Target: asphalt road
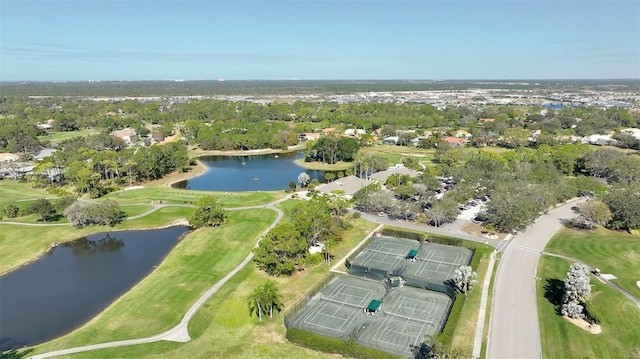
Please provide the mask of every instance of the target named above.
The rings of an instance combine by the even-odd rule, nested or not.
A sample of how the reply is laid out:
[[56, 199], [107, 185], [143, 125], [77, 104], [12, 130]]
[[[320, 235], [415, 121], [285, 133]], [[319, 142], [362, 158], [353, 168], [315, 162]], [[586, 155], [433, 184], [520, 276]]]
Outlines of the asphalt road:
[[535, 223], [524, 232], [513, 238], [506, 248], [499, 263], [495, 279], [490, 325], [489, 338], [486, 357], [493, 359], [525, 359], [542, 357], [536, 294], [536, 274], [539, 258], [547, 243], [556, 232], [563, 227], [562, 220], [572, 218], [576, 216], [571, 207], [575, 206], [581, 201], [575, 201], [568, 204], [563, 205], [538, 218]]

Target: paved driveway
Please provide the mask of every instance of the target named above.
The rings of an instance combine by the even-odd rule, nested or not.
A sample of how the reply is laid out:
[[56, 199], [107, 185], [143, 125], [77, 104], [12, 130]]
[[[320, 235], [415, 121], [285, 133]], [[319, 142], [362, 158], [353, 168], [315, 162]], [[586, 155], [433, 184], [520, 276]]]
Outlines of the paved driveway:
[[549, 240], [562, 226], [561, 220], [577, 216], [570, 208], [580, 202], [573, 202], [559, 207], [540, 217], [526, 232], [518, 234], [506, 248], [500, 261], [495, 279], [487, 355], [488, 358], [505, 359], [517, 359], [542, 358], [541, 349], [536, 294], [536, 272], [540, 253], [544, 248]]

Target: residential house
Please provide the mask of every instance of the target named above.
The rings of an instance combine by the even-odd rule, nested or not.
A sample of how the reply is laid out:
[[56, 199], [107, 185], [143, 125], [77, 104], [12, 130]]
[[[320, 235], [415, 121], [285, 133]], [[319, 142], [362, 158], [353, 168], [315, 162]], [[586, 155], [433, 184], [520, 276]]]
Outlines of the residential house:
[[472, 137], [471, 133], [470, 133], [467, 131], [461, 129], [453, 132], [452, 135], [457, 138], [469, 139]]
[[313, 141], [319, 139], [321, 135], [320, 133], [303, 133], [298, 136], [298, 140], [301, 141]]
[[132, 144], [133, 140], [132, 141], [134, 135], [136, 135], [136, 131], [134, 129], [130, 128], [126, 128], [121, 130], [111, 132], [110, 135], [121, 139], [126, 143], [129, 145]]
[[403, 175], [407, 175], [412, 178], [417, 177], [420, 173], [420, 172], [401, 166], [395, 165], [397, 166], [392, 167], [387, 170], [374, 173], [369, 177], [373, 180], [379, 182], [383, 184], [386, 183], [387, 179], [391, 176], [395, 174]]
[[390, 137], [386, 137], [381, 141], [385, 144], [397, 144], [398, 140], [399, 142], [399, 137], [397, 136], [388, 136]]
[[15, 161], [19, 160], [20, 156], [18, 154], [10, 153], [0, 153], [0, 162], [4, 162]]
[[353, 175], [340, 178], [330, 183], [319, 185], [321, 186], [316, 187], [316, 190], [322, 193], [330, 193], [334, 191], [339, 190], [344, 192], [344, 198], [350, 199], [357, 192], [373, 182], [370, 180], [360, 178]]
[[455, 137], [449, 136], [444, 138], [443, 137], [443, 141], [450, 144], [454, 146], [464, 146], [465, 142], [465, 140]]
[[624, 129], [620, 130], [620, 133], [629, 135], [635, 137], [635, 138], [640, 140], [640, 129], [636, 128], [626, 128], [628, 129]]
[[366, 131], [362, 129], [346, 129], [343, 134], [346, 136], [354, 137], [358, 137], [364, 134], [366, 134]]
[[55, 149], [42, 149], [41, 151], [34, 155], [34, 159], [35, 159], [38, 161], [40, 161], [44, 159], [45, 158], [52, 156], [57, 150]]

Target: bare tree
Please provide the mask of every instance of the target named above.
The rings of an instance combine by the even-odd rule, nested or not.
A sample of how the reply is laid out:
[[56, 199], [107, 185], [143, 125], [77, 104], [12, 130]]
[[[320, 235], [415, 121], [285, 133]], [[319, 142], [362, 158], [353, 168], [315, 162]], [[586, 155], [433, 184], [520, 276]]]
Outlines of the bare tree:
[[473, 271], [472, 267], [468, 266], [460, 266], [454, 273], [453, 282], [455, 286], [461, 293], [466, 294], [472, 287], [476, 283], [475, 279], [477, 278], [477, 273]]

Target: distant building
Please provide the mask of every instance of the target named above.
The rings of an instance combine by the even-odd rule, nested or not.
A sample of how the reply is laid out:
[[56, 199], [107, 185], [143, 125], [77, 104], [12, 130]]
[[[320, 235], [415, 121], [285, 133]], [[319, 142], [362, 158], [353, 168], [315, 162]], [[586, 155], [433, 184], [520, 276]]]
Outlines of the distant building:
[[420, 173], [417, 171], [404, 167], [400, 167], [396, 166], [395, 168], [391, 168], [387, 170], [374, 173], [369, 177], [373, 180], [384, 184], [390, 176], [396, 174], [403, 175], [407, 175], [412, 178], [417, 177]]
[[469, 139], [473, 136], [468, 131], [462, 130], [457, 130], [452, 133], [454, 137], [459, 138]]
[[121, 130], [111, 132], [110, 135], [122, 139], [125, 143], [130, 144], [132, 143], [132, 137], [136, 135], [136, 131], [134, 129], [130, 128], [126, 128]]
[[41, 151], [34, 155], [34, 159], [38, 160], [39, 161], [43, 160], [43, 159], [51, 156], [58, 150], [54, 149], [42, 149]]
[[620, 133], [632, 136], [640, 140], [640, 129], [636, 128], [626, 128], [628, 129], [624, 129], [620, 130]]
[[350, 198], [357, 192], [373, 182], [370, 180], [360, 178], [352, 175], [340, 178], [330, 183], [324, 184], [317, 187], [316, 186], [316, 190], [322, 193], [330, 193], [337, 190], [343, 191], [346, 198]]
[[454, 146], [464, 146], [465, 142], [466, 141], [460, 138], [450, 136], [448, 137], [443, 138], [443, 141], [450, 144]]
[[304, 134], [300, 134], [298, 138], [301, 141], [313, 141], [319, 139], [321, 134], [319, 133], [302, 133]]
[[21, 157], [17, 154], [11, 153], [0, 153], [0, 162], [7, 162], [12, 161], [16, 161]]
[[391, 136], [383, 138], [382, 142], [388, 144], [397, 144], [398, 140], [399, 142], [399, 137], [397, 136]]

